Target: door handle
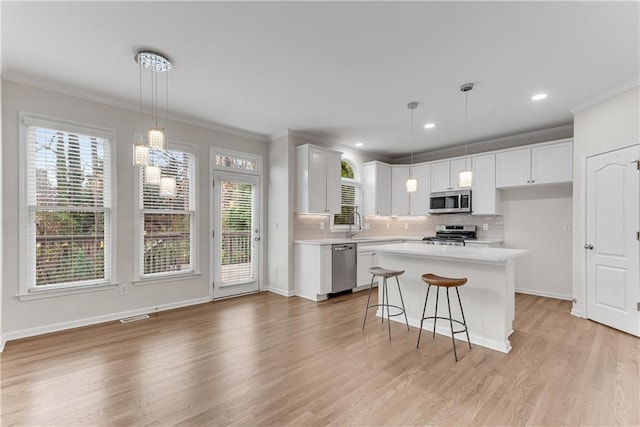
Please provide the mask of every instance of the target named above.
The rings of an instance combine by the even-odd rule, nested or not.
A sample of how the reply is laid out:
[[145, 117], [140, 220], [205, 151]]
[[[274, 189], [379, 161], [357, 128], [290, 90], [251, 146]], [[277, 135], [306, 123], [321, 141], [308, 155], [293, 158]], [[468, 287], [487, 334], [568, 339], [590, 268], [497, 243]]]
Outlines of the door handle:
[[584, 247], [585, 249], [592, 250], [594, 249], [594, 246], [591, 244], [585, 244]]
[[262, 239], [260, 237], [256, 237], [255, 236], [254, 241], [259, 241]]

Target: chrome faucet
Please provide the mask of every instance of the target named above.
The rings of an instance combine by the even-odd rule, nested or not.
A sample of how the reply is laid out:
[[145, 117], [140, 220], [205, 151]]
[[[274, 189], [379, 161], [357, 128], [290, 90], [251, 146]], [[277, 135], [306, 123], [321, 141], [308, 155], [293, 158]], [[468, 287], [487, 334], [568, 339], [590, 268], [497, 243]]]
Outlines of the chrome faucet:
[[[361, 230], [362, 221], [360, 213], [354, 210], [353, 215], [353, 224], [354, 226], [356, 222], [356, 218], [358, 219], [357, 224], [360, 228]], [[356, 232], [352, 232], [352, 225], [350, 222], [349, 227], [347, 234], [347, 238], [352, 238], [358, 233]]]

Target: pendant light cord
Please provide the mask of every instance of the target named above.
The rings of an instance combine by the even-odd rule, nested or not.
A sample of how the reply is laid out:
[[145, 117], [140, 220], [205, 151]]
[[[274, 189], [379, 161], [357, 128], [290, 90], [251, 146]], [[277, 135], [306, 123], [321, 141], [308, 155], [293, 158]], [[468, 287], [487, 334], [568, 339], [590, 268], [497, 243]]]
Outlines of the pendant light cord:
[[410, 164], [413, 165], [413, 149], [414, 129], [414, 112], [415, 108], [412, 108], [411, 113], [411, 151]]
[[[467, 156], [467, 152], [468, 132], [468, 91], [466, 91], [465, 94], [465, 154], [464, 152], [465, 157]], [[465, 160], [465, 166], [466, 164], [466, 158]]]

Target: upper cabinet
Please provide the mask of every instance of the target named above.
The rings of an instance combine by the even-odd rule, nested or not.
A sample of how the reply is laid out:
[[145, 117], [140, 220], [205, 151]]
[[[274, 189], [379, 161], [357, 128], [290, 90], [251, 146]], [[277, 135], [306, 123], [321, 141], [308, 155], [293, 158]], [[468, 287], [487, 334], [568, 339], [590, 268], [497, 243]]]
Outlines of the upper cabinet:
[[410, 215], [410, 194], [406, 190], [406, 181], [410, 174], [410, 167], [405, 165], [399, 166], [393, 165], [391, 171], [391, 209], [392, 215], [403, 216]]
[[309, 144], [305, 144], [296, 148], [297, 152], [297, 213], [341, 213], [341, 153]]
[[380, 162], [375, 161], [363, 164], [363, 211], [364, 215], [376, 215], [387, 216], [391, 215], [391, 166]]
[[460, 189], [458, 178], [460, 172], [470, 167], [472, 161], [468, 158], [460, 158], [458, 159], [448, 160], [431, 164], [431, 192], [436, 192], [456, 190]]
[[472, 157], [472, 170], [473, 174], [472, 181], [472, 214], [477, 215], [494, 215], [499, 214], [500, 197], [500, 192], [496, 189], [495, 154], [486, 154]]
[[431, 166], [427, 164], [427, 165], [412, 166], [411, 169], [412, 174], [417, 180], [417, 191], [410, 194], [410, 215], [419, 216], [428, 216], [430, 191], [430, 176]]
[[571, 182], [573, 173], [572, 162], [572, 140], [563, 140], [555, 142], [537, 145], [531, 147], [501, 151], [496, 154], [496, 188], [504, 188], [543, 184], [550, 184]]

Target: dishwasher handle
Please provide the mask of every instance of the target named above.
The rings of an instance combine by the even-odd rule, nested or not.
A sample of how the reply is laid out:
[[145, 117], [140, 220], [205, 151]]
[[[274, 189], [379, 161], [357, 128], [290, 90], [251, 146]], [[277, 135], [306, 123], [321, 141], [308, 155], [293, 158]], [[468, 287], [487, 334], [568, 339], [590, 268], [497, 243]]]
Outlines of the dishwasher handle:
[[340, 251], [349, 250], [353, 249], [353, 246], [344, 246], [340, 247], [333, 247], [332, 250], [336, 251]]

